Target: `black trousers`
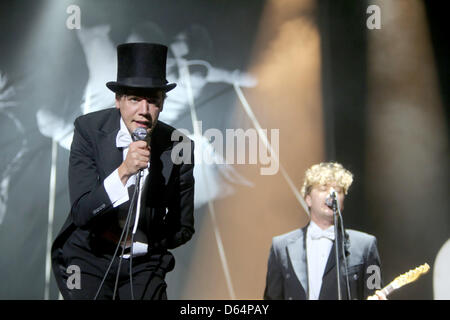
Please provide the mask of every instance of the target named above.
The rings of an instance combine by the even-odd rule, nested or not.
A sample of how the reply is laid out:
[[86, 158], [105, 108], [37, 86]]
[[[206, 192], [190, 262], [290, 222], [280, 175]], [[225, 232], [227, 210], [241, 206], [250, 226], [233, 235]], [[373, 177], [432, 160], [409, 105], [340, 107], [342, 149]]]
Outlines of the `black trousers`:
[[[151, 252], [145, 256], [133, 257], [131, 275], [132, 273], [132, 287], [130, 279], [130, 259], [122, 259], [119, 270], [121, 247], [118, 252], [119, 257], [115, 257], [108, 274], [97, 297], [97, 300], [112, 300], [117, 273], [118, 277], [117, 289], [115, 296], [115, 300], [128, 300], [132, 299], [132, 289], [134, 300], [167, 300], [165, 276], [167, 272], [172, 270], [174, 266], [174, 256], [169, 252]], [[103, 245], [88, 249], [69, 242], [64, 249], [70, 252], [68, 265], [76, 266], [80, 273], [79, 288], [75, 287], [71, 288], [69, 286], [68, 295], [63, 299], [78, 300], [91, 300], [95, 297], [107, 269], [111, 261], [115, 247]], [[69, 273], [65, 281], [69, 280]]]

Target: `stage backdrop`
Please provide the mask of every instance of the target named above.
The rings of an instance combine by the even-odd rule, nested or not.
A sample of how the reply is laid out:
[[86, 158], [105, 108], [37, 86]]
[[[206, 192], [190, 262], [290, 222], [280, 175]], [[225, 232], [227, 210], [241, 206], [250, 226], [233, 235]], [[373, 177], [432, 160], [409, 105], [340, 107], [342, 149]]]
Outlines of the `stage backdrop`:
[[[432, 272], [416, 283], [392, 295], [394, 299], [433, 299], [432, 278], [434, 263], [439, 250], [450, 235], [448, 191], [448, 126], [446, 110], [447, 96], [441, 69], [448, 70], [442, 59], [443, 38], [431, 33], [433, 17], [443, 17], [419, 1], [397, 1], [393, 4], [374, 1], [257, 0], [199, 1], [37, 0], [33, 1], [1, 1], [0, 8], [0, 144], [2, 149], [0, 162], [0, 299], [59, 299], [59, 294], [50, 267], [50, 245], [68, 215], [69, 207], [67, 169], [74, 120], [80, 115], [114, 106], [114, 95], [104, 84], [116, 78], [116, 45], [126, 42], [158, 42], [168, 46], [168, 80], [179, 85], [168, 94], [160, 120], [186, 131], [195, 142], [195, 235], [189, 243], [175, 250], [176, 268], [167, 277], [169, 299], [261, 299], [264, 291], [268, 256], [272, 237], [304, 226], [308, 221], [305, 204], [299, 193], [304, 171], [313, 164], [323, 161], [339, 161], [356, 175], [346, 202], [345, 225], [377, 236], [385, 282], [426, 261], [432, 266]], [[439, 279], [449, 279], [442, 271]]]

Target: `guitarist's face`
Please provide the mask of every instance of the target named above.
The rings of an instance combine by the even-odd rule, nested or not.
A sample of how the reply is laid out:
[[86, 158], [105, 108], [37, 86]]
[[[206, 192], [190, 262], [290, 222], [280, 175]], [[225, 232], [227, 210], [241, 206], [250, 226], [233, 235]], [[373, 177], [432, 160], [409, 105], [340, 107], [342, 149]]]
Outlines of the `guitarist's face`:
[[338, 186], [334, 183], [324, 185], [319, 185], [313, 186], [310, 193], [305, 197], [305, 201], [310, 209], [311, 219], [320, 226], [329, 226], [334, 224], [333, 215], [333, 211], [326, 203], [327, 198], [330, 194], [332, 188], [336, 191], [338, 198], [338, 203], [341, 211], [343, 211], [344, 205], [344, 199], [345, 197], [343, 188]]

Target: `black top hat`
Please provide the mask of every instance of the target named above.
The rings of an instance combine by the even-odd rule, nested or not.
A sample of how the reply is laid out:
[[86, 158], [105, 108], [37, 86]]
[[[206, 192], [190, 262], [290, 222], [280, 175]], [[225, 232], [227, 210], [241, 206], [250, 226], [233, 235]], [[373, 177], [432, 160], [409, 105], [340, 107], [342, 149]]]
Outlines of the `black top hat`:
[[148, 43], [127, 43], [117, 46], [118, 66], [117, 77], [117, 81], [106, 82], [106, 86], [112, 91], [122, 93], [128, 90], [144, 91], [150, 89], [160, 89], [167, 92], [173, 89], [176, 85], [175, 83], [169, 84], [166, 78], [166, 66], [167, 52], [168, 48], [164, 45]]

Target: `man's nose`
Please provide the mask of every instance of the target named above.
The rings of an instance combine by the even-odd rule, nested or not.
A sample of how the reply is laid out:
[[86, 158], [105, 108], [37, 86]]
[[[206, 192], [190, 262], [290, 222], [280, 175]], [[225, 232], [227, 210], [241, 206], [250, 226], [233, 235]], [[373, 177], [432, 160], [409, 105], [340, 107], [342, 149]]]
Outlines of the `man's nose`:
[[142, 114], [148, 114], [149, 112], [149, 104], [146, 99], [142, 99], [139, 103], [139, 112]]

